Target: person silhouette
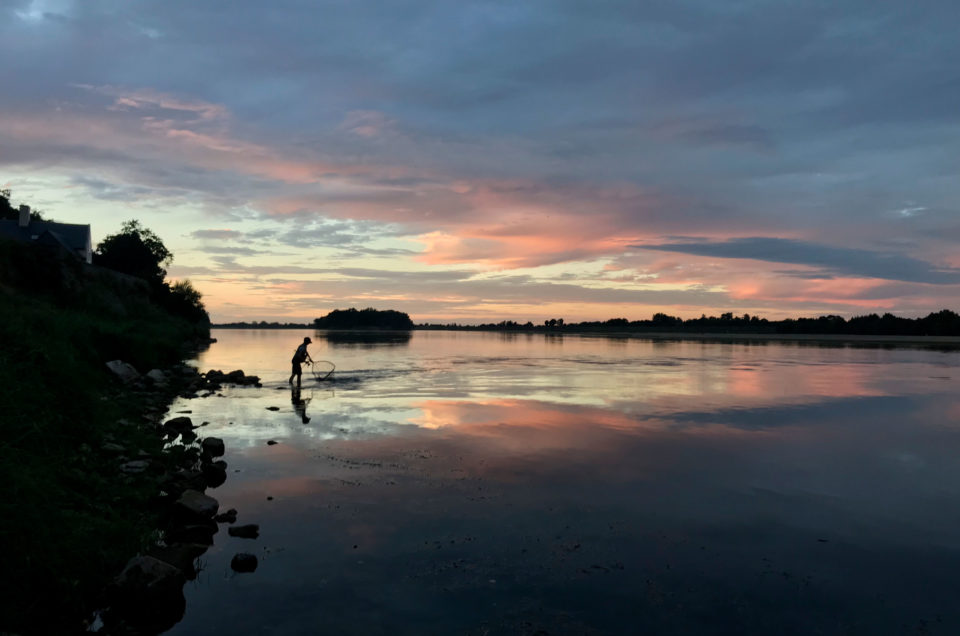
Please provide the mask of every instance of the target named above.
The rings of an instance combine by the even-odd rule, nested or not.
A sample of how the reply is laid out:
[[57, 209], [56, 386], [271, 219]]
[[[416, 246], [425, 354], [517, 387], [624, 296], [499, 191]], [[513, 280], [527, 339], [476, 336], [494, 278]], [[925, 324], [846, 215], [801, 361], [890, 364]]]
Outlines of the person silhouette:
[[309, 401], [301, 398], [301, 391], [298, 385], [297, 387], [292, 387], [291, 392], [291, 401], [293, 405], [295, 413], [300, 417], [303, 424], [306, 424], [310, 422], [310, 418], [306, 414], [306, 408]]
[[305, 337], [303, 341], [297, 348], [292, 359], [292, 373], [287, 383], [292, 384], [295, 376], [297, 381], [297, 386], [301, 385], [301, 377], [302, 371], [301, 364], [305, 361], [309, 360], [312, 365], [313, 361], [308, 352], [306, 347], [313, 342], [309, 337]]

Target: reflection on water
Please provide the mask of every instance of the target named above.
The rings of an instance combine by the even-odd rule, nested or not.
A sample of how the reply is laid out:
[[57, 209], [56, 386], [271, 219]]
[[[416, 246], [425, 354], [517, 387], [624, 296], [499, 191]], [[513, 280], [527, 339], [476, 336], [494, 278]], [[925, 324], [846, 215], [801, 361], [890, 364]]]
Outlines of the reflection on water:
[[[231, 474], [212, 495], [240, 512], [238, 523], [259, 523], [262, 533], [256, 541], [218, 534], [197, 583], [187, 587], [187, 614], [170, 634], [543, 634], [855, 634], [958, 633], [960, 619], [953, 573], [960, 564], [959, 354], [922, 350], [684, 341], [679, 342], [452, 332], [416, 332], [403, 344], [342, 346], [311, 332], [224, 331], [199, 361], [200, 368], [240, 368], [263, 377], [264, 388], [241, 387], [189, 403], [193, 418], [210, 422], [204, 432], [225, 438]], [[285, 384], [290, 351], [307, 334], [314, 338], [311, 355], [337, 364], [332, 382], [306, 382], [299, 393]], [[256, 574], [233, 576], [228, 563], [236, 552], [255, 552], [261, 559]]]
[[319, 331], [317, 335], [334, 347], [357, 347], [372, 348], [386, 346], [401, 346], [409, 344], [412, 334], [408, 331]]

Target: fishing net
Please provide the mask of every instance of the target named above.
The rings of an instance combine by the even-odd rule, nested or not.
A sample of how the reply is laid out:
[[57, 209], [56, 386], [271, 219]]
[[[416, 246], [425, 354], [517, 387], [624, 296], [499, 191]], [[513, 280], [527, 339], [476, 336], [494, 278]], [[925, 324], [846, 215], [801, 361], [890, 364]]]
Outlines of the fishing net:
[[310, 365], [310, 369], [316, 381], [324, 381], [330, 379], [335, 369], [335, 366], [333, 362], [322, 360], [314, 360]]

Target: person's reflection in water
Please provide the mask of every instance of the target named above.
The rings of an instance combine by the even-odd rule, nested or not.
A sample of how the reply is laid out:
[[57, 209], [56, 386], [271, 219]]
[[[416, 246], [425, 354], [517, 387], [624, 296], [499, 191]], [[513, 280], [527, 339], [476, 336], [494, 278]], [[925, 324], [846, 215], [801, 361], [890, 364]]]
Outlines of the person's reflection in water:
[[301, 398], [301, 390], [299, 386], [294, 386], [291, 390], [291, 401], [294, 407], [295, 413], [300, 416], [302, 423], [306, 424], [310, 422], [310, 418], [306, 414], [306, 409], [309, 399], [305, 400]]

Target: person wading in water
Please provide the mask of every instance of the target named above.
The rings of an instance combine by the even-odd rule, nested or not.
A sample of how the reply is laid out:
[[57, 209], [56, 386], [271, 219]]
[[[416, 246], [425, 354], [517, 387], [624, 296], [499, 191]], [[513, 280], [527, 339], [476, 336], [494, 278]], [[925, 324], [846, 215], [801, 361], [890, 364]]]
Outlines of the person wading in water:
[[289, 380], [289, 384], [293, 384], [294, 377], [296, 377], [298, 387], [301, 383], [301, 372], [302, 374], [301, 364], [305, 361], [309, 360], [312, 365], [313, 361], [307, 350], [307, 346], [313, 342], [309, 337], [305, 337], [302, 344], [298, 346], [292, 359], [292, 373]]

